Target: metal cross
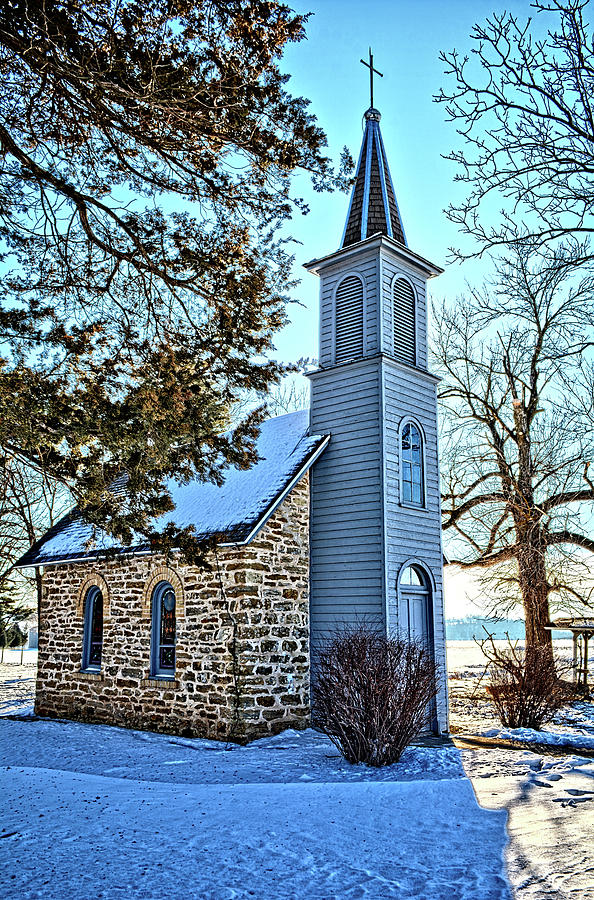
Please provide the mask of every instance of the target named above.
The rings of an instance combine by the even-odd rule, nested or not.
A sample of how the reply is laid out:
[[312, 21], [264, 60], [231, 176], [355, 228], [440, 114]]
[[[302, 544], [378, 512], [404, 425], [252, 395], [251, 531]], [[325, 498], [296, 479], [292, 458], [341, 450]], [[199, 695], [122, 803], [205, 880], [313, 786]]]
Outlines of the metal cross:
[[373, 67], [373, 55], [370, 47], [369, 50], [369, 63], [362, 59], [360, 61], [362, 64], [369, 68], [370, 72], [370, 88], [371, 108], [375, 107], [374, 106], [373, 95], [373, 76], [374, 72], [383, 78], [383, 74]]

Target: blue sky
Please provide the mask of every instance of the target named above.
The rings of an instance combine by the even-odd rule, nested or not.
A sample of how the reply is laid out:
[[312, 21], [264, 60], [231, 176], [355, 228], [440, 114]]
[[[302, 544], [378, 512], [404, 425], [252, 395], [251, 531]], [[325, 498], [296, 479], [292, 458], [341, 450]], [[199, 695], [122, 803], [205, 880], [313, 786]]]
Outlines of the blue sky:
[[[292, 76], [288, 89], [311, 100], [311, 108], [327, 134], [330, 153], [336, 161], [345, 143], [357, 160], [363, 133], [363, 114], [369, 105], [369, 73], [359, 61], [372, 46], [375, 66], [384, 74], [375, 80], [374, 103], [382, 114], [381, 128], [409, 247], [447, 270], [430, 284], [431, 297], [454, 299], [463, 293], [466, 280], [476, 285], [489, 275], [489, 260], [462, 264], [448, 262], [448, 247], [461, 245], [461, 237], [442, 211], [448, 204], [463, 196], [464, 186], [453, 184], [454, 166], [441, 157], [459, 144], [454, 125], [446, 121], [445, 107], [431, 99], [447, 81], [439, 54], [440, 50], [470, 53], [472, 24], [505, 9], [525, 21], [532, 11], [528, 2], [513, 2], [499, 5], [496, 0], [447, 0], [395, 0], [371, 0], [367, 3], [350, 0], [319, 0], [292, 4], [299, 12], [312, 11], [307, 30], [309, 39], [286, 49], [282, 68]], [[293, 322], [276, 337], [277, 356], [287, 362], [303, 356], [317, 357], [319, 279], [301, 269], [302, 262], [338, 249], [349, 200], [345, 194], [315, 194], [309, 187], [307, 178], [297, 179], [298, 193], [310, 200], [310, 215], [295, 217], [290, 231], [302, 244], [295, 247], [296, 275], [303, 280], [293, 294], [304, 306], [291, 305], [289, 313]], [[446, 590], [446, 615], [455, 616], [476, 614], [477, 586], [466, 572], [448, 572]]]
[[[434, 0], [371, 0], [367, 3], [350, 0], [319, 0], [291, 4], [300, 12], [312, 11], [307, 40], [286, 49], [282, 68], [292, 75], [288, 89], [311, 100], [311, 107], [328, 136], [330, 154], [337, 159], [345, 143], [357, 159], [362, 137], [363, 114], [369, 105], [369, 74], [359, 61], [372, 46], [375, 66], [385, 75], [375, 81], [374, 104], [382, 112], [382, 132], [409, 246], [447, 271], [430, 285], [433, 298], [455, 297], [464, 290], [465, 279], [477, 284], [489, 271], [488, 263], [448, 264], [448, 247], [461, 244], [458, 232], [442, 212], [449, 202], [463, 196], [463, 186], [453, 184], [454, 166], [442, 158], [458, 141], [453, 123], [446, 123], [445, 107], [431, 99], [446, 81], [439, 51], [456, 49], [463, 54], [470, 51], [469, 35], [474, 22], [483, 20], [495, 10], [510, 10], [523, 21], [532, 13], [528, 2], [514, 2], [499, 6], [496, 1]], [[318, 280], [301, 269], [301, 263], [335, 250], [339, 245], [349, 200], [345, 194], [314, 194], [304, 177], [296, 182], [299, 194], [310, 200], [311, 210], [307, 217], [295, 216], [290, 233], [303, 243], [295, 247], [296, 273], [303, 281], [293, 294], [304, 305], [290, 307], [291, 324], [277, 337], [278, 356], [287, 361], [303, 356], [317, 357], [317, 314]]]

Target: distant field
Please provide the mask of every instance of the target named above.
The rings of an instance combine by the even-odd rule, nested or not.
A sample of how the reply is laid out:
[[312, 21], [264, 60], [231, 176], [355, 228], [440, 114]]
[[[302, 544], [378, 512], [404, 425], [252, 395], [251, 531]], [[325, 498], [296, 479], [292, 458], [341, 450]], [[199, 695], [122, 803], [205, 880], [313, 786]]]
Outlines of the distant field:
[[[457, 670], [466, 668], [475, 669], [486, 664], [486, 660], [479, 646], [472, 640], [447, 640], [448, 671]], [[561, 655], [571, 655], [572, 649], [572, 640], [554, 640], [555, 652]], [[3, 661], [5, 665], [20, 665], [21, 651], [5, 649]], [[37, 661], [37, 650], [23, 650], [23, 663], [27, 666], [35, 665]], [[504, 647], [507, 642], [503, 640], [495, 641], [496, 647]], [[523, 648], [523, 642], [518, 640], [518, 646]]]
[[[513, 641], [519, 640], [523, 642], [525, 635], [525, 624], [523, 620], [516, 619], [512, 620], [496, 620], [485, 617], [476, 616], [457, 619], [446, 619], [446, 641], [470, 641], [476, 639], [482, 639], [491, 634], [496, 640], [505, 640], [509, 637]], [[568, 632], [561, 630], [552, 630], [553, 640], [564, 640], [569, 638]]]
[[[486, 665], [487, 661], [481, 650], [480, 646], [473, 640], [448, 640], [446, 644], [448, 670], [450, 674], [455, 671], [473, 671]], [[553, 640], [554, 654], [560, 658], [571, 658], [572, 652], [572, 639]], [[507, 646], [507, 640], [496, 640], [494, 643], [497, 648], [503, 648]], [[524, 645], [523, 641], [513, 641], [521, 649]]]
[[[487, 660], [476, 641], [447, 641], [448, 687], [451, 731], [472, 733], [479, 729], [498, 725], [495, 708], [486, 691], [487, 680], [486, 673]], [[572, 655], [572, 640], [555, 640], [553, 644], [556, 657], [563, 664], [570, 663]], [[495, 641], [496, 648], [505, 648], [509, 643], [504, 640]], [[523, 642], [518, 641], [517, 646], [523, 648]]]
[[[486, 660], [478, 644], [472, 640], [447, 640], [447, 651], [448, 671], [473, 670], [485, 666]], [[572, 640], [553, 640], [555, 653], [562, 657], [571, 657], [572, 649]], [[21, 658], [21, 651], [5, 649], [3, 660], [4, 665], [19, 666]], [[37, 664], [37, 650], [23, 650], [23, 664], [29, 667]], [[506, 646], [507, 640], [496, 640], [495, 645], [502, 648]], [[523, 641], [518, 641], [517, 645], [523, 648]]]
[[[21, 658], [21, 650], [5, 649], [3, 652], [2, 660], [4, 665], [19, 665]], [[28, 650], [26, 649], [22, 651], [23, 663], [27, 665], [36, 665], [37, 661], [37, 650]]]

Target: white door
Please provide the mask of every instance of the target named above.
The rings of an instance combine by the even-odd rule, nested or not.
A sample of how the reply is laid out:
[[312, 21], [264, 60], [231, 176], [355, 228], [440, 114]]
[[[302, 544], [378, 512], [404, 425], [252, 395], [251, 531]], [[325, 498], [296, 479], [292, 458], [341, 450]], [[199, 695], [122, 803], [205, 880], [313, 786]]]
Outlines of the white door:
[[407, 617], [408, 638], [425, 644], [429, 648], [430, 646], [430, 628], [429, 605], [430, 595], [427, 583], [427, 578], [420, 568], [413, 566], [408, 566], [402, 574], [400, 581], [400, 592], [405, 605]]
[[427, 644], [429, 639], [428, 626], [428, 593], [409, 594], [406, 592], [407, 605], [408, 611], [408, 623], [409, 639]]
[[[431, 656], [433, 655], [432, 637], [431, 600], [428, 578], [421, 568], [413, 565], [406, 567], [402, 573], [399, 584], [402, 603], [406, 611], [408, 631], [408, 639], [424, 645]], [[427, 709], [428, 726], [430, 731], [437, 733], [437, 720], [436, 701], [432, 700]]]

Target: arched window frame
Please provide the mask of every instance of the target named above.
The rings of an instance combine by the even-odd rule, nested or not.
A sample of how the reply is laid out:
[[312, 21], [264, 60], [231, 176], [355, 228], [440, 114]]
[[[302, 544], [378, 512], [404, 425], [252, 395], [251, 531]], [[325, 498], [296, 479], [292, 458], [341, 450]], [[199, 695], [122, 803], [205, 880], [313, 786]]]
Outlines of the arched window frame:
[[[406, 417], [401, 421], [398, 433], [399, 480], [399, 488], [400, 504], [403, 506], [418, 509], [426, 509], [426, 440], [424, 431], [420, 423], [414, 417]], [[421, 498], [420, 502], [405, 499], [404, 492], [404, 486], [403, 443], [404, 431], [407, 425], [411, 425], [415, 427], [419, 433], [421, 446]]]
[[[411, 288], [413, 297], [414, 329], [414, 361], [411, 365], [418, 366], [419, 355], [418, 348], [418, 292], [412, 280], [406, 273], [400, 272], [396, 272], [392, 279], [390, 291], [391, 328], [390, 345], [392, 351], [396, 356], [395, 335], [395, 314], [394, 310], [395, 304], [395, 292], [397, 281], [404, 281]], [[409, 364], [399, 360], [398, 361], [405, 365]]]
[[[401, 589], [429, 593], [428, 577], [425, 569], [416, 559], [402, 566], [399, 573], [399, 584]], [[419, 580], [419, 584], [410, 584], [404, 581], [404, 575], [410, 570], [415, 571]]]
[[[84, 606], [83, 643], [82, 661], [81, 670], [85, 672], [101, 672], [103, 650], [103, 638], [105, 615], [105, 598], [100, 588], [93, 584], [85, 593], [83, 602]], [[101, 641], [93, 640], [93, 629], [97, 604], [100, 599], [101, 605]], [[92, 661], [96, 645], [99, 644], [99, 660]]]
[[365, 279], [361, 273], [355, 270], [350, 270], [341, 275], [332, 292], [332, 316], [331, 345], [331, 354], [332, 364], [346, 364], [346, 362], [337, 363], [336, 356], [337, 313], [337, 293], [342, 283], [349, 277], [355, 277], [361, 282], [362, 288], [362, 357], [366, 357], [367, 323], [367, 304]]
[[[152, 592], [151, 603], [151, 658], [150, 673], [151, 677], [169, 679], [173, 679], [175, 675], [175, 662], [178, 614], [177, 616], [178, 598], [177, 593], [174, 587], [169, 581], [162, 580], [157, 583]], [[175, 629], [173, 643], [164, 643], [161, 639], [161, 623], [163, 612], [163, 600], [169, 592], [173, 593], [175, 603], [173, 608]], [[161, 651], [164, 647], [173, 647], [173, 666], [164, 666], [162, 662]]]

